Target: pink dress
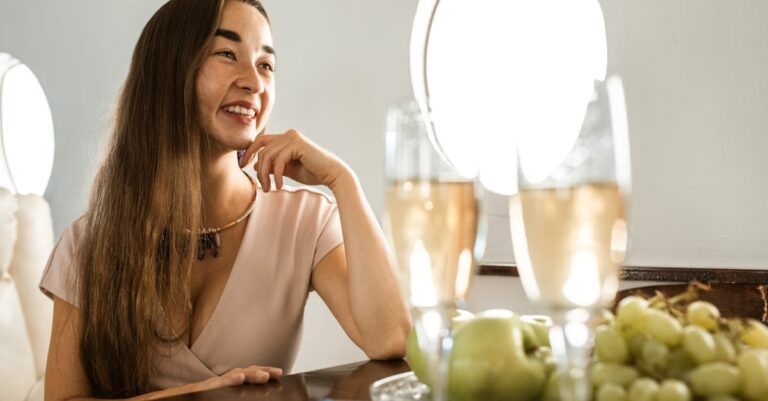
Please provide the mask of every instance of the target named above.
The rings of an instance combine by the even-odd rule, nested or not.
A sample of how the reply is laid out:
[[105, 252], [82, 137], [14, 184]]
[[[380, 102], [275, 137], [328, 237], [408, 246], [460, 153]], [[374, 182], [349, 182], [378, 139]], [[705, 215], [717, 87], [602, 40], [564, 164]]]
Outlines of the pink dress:
[[[196, 341], [189, 347], [182, 343], [176, 344], [170, 356], [158, 356], [157, 372], [153, 380], [153, 386], [162, 389], [198, 381], [224, 373], [233, 368], [260, 365], [280, 367], [288, 374], [295, 360], [301, 335], [304, 308], [311, 287], [310, 278], [313, 269], [327, 253], [343, 243], [339, 214], [335, 200], [312, 188], [296, 188], [284, 186], [282, 190], [274, 190], [264, 194], [259, 187], [254, 210], [246, 223], [244, 236], [229, 277], [216, 307]], [[82, 234], [84, 221], [81, 217], [65, 230], [50, 257], [40, 283], [40, 288], [50, 299], [54, 295], [75, 306], [80, 305], [68, 278], [74, 269], [72, 263], [76, 245]]]

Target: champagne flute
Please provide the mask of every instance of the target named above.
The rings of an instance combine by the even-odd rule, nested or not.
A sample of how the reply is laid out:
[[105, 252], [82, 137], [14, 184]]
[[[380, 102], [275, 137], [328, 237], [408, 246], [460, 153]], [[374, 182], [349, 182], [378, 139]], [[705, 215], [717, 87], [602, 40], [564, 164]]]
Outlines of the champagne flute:
[[518, 194], [510, 199], [510, 220], [515, 256], [522, 285], [529, 299], [547, 308], [552, 315], [554, 325], [549, 332], [552, 350], [557, 362], [562, 401], [585, 401], [590, 399], [592, 390], [588, 369], [594, 336], [589, 323], [599, 309], [613, 301], [618, 287], [618, 275], [623, 262], [627, 243], [626, 206], [630, 191], [629, 146], [622, 86], [619, 78], [611, 77], [605, 81], [597, 83], [579, 133], [562, 157], [552, 157], [552, 153], [564, 147], [535, 138], [535, 131], [518, 136]]
[[451, 320], [459, 305], [466, 297], [474, 267], [474, 259], [479, 212], [477, 187], [472, 180], [461, 176], [437, 153], [427, 133], [420, 109], [414, 101], [389, 108], [386, 138], [387, 206], [386, 230], [397, 256], [401, 289], [409, 303], [422, 354], [427, 356], [431, 379], [430, 388], [433, 401], [447, 401], [447, 373], [451, 344]]

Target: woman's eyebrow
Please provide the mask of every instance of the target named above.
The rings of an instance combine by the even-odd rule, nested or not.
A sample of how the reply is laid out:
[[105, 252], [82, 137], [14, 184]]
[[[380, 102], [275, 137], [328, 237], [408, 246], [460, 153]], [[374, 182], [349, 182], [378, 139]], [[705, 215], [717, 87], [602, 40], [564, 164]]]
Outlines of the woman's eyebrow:
[[217, 29], [214, 36], [220, 36], [235, 42], [240, 43], [241, 41], [241, 36], [236, 32], [230, 30], [224, 29]]
[[[214, 36], [219, 36], [227, 39], [237, 43], [241, 43], [242, 41], [241, 36], [236, 32], [231, 30], [223, 29], [217, 29]], [[276, 55], [275, 49], [271, 46], [267, 45], [263, 45], [262, 50], [267, 53], [272, 55]]]

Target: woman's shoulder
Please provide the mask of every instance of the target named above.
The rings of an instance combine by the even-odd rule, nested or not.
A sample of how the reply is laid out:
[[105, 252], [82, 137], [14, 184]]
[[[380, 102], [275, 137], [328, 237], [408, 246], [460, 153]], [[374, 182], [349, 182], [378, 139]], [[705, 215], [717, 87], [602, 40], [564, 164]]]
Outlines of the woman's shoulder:
[[[328, 252], [343, 243], [343, 239], [339, 211], [334, 197], [316, 188], [303, 186], [293, 186], [285, 185], [279, 190], [274, 190], [266, 193], [260, 192], [267, 199], [259, 210], [259, 217], [273, 223], [281, 235], [276, 235], [274, 231], [267, 237], [273, 239], [279, 238], [281, 242], [291, 237], [296, 244], [295, 249], [301, 249], [307, 252], [306, 262], [314, 268]], [[284, 247], [275, 247], [277, 251]]]
[[69, 249], [75, 244], [79, 243], [82, 238], [85, 231], [86, 221], [86, 215], [81, 215], [64, 228], [59, 237], [58, 242], [54, 250], [55, 251], [63, 245]]
[[[331, 222], [338, 219], [338, 208], [334, 197], [316, 188], [309, 187], [284, 185], [281, 189], [267, 192], [260, 192], [257, 196], [257, 210], [258, 218], [277, 224], [285, 229], [305, 232], [308, 236], [312, 233], [318, 233]], [[262, 196], [261, 204], [258, 196]]]
[[56, 244], [50, 254], [42, 275], [39, 285], [40, 290], [51, 299], [55, 295], [73, 305], [77, 306], [76, 287], [74, 284], [74, 275], [76, 274], [74, 266], [77, 249], [77, 244], [81, 241], [85, 228], [86, 221], [85, 216], [80, 216], [63, 230]]
[[86, 227], [86, 218], [83, 214], [63, 229], [56, 244], [51, 252], [46, 270], [52, 265], [69, 265], [74, 261], [77, 248], [82, 240]]

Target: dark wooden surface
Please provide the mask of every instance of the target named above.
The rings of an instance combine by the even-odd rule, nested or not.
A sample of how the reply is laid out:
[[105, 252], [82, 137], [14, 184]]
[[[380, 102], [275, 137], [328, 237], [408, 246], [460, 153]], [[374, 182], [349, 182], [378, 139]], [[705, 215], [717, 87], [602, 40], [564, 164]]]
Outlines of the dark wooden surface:
[[[738, 317], [751, 318], [768, 323], [766, 297], [767, 285], [735, 284], [710, 284], [710, 291], [699, 291], [697, 299], [708, 301], [718, 307], [722, 316], [731, 318]], [[631, 295], [639, 295], [649, 298], [654, 296], [658, 291], [668, 298], [687, 291], [687, 284], [669, 284], [667, 285], [654, 285], [623, 290], [618, 292], [616, 299], [616, 304], [625, 297]]]
[[[708, 301], [716, 305], [724, 317], [742, 317], [756, 319], [768, 323], [768, 270], [733, 269], [725, 268], [698, 268], [642, 267], [628, 266], [623, 268], [620, 276], [621, 280], [648, 281], [650, 285], [619, 291], [616, 298], [616, 305], [624, 297], [635, 294], [651, 297], [655, 295], [657, 291], [668, 297], [684, 292], [690, 282], [697, 281], [711, 285], [711, 291], [699, 291], [699, 299]], [[512, 265], [481, 265], [479, 271], [479, 275], [504, 276], [518, 276], [517, 268]], [[652, 282], [681, 283], [679, 284], [653, 284]]]
[[[749, 284], [755, 285], [768, 284], [768, 270], [719, 268], [671, 267], [627, 266], [622, 269], [621, 280], [675, 282], [686, 283], [696, 280], [706, 283]], [[489, 264], [479, 266], [479, 275], [502, 276], [518, 276], [517, 268], [513, 265]]]
[[277, 381], [272, 381], [263, 385], [254, 385], [248, 384], [240, 386], [224, 388], [163, 399], [170, 401], [249, 401], [253, 400], [296, 401], [370, 401], [369, 387], [374, 381], [397, 374], [410, 371], [408, 364], [403, 360], [393, 361], [367, 361], [286, 376]]

